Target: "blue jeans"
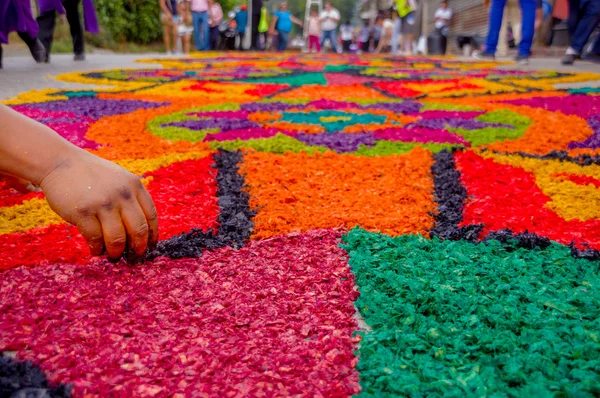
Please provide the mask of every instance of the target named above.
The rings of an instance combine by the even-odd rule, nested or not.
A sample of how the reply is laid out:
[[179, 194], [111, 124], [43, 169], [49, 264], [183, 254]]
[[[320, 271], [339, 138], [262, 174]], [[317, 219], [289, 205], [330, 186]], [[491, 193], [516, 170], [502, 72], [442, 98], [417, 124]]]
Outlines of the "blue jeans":
[[[529, 56], [531, 53], [531, 48], [533, 40], [536, 8], [536, 0], [519, 0], [522, 16], [522, 28], [521, 41], [518, 46], [518, 56]], [[491, 54], [495, 54], [498, 43], [500, 29], [501, 29], [503, 14], [507, 0], [492, 0], [489, 16], [489, 30], [486, 42], [486, 48], [485, 53]]]
[[[569, 7], [568, 30], [571, 37], [571, 42], [570, 47], [579, 54], [581, 54], [587, 41], [588, 41], [596, 26], [600, 21], [600, 0], [569, 0]], [[594, 46], [595, 48], [600, 47], [598, 40]]]
[[201, 12], [197, 12], [193, 11], [192, 14], [192, 19], [194, 31], [194, 40], [196, 47], [198, 51], [209, 50], [209, 42], [210, 38], [208, 20], [208, 12], [205, 11]]
[[321, 45], [322, 48], [324, 44], [327, 39], [329, 39], [331, 43], [333, 51], [337, 53], [337, 32], [334, 28], [334, 30], [324, 31], [322, 32]]
[[277, 46], [278, 51], [284, 51], [287, 49], [288, 43], [288, 38], [289, 32], [285, 32], [281, 30], [278, 30], [279, 35], [278, 36], [278, 48]]

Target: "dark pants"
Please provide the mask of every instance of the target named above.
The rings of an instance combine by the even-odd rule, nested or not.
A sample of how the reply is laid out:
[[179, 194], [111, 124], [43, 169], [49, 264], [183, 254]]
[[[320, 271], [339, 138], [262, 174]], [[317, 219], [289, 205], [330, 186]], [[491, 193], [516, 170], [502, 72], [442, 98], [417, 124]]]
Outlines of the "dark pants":
[[[29, 48], [33, 56], [33, 51], [32, 49], [36, 42], [36, 38], [31, 38], [28, 33], [24, 32], [17, 32], [19, 37], [24, 41]], [[0, 46], [0, 68], [2, 68], [3, 51], [2, 46], [1, 44]]]
[[587, 41], [600, 21], [600, 0], [569, 0], [569, 7], [568, 30], [571, 37], [571, 42], [570, 47], [575, 50], [578, 54], [581, 54]]
[[259, 13], [253, 13], [251, 19], [251, 49], [253, 50], [260, 49], [259, 40], [259, 35], [258, 28], [260, 20], [260, 11], [259, 9]]
[[344, 40], [342, 41], [343, 47], [343, 51], [347, 53], [350, 52], [350, 47], [352, 43], [352, 40]]
[[[70, 27], [70, 31], [72, 38], [74, 54], [79, 55], [84, 53], [84, 40], [83, 31], [79, 14], [78, 7], [81, 0], [63, 0], [62, 4], [65, 9], [68, 22]], [[56, 12], [53, 10], [41, 14], [36, 18], [39, 26], [39, 32], [38, 36], [46, 50], [47, 54], [50, 54], [56, 22]]]
[[217, 50], [218, 48], [220, 36], [220, 33], [217, 25], [213, 27], [210, 27], [210, 49], [213, 50]]
[[278, 30], [278, 41], [277, 50], [280, 52], [284, 51], [287, 49], [289, 32], [285, 32], [280, 30]]

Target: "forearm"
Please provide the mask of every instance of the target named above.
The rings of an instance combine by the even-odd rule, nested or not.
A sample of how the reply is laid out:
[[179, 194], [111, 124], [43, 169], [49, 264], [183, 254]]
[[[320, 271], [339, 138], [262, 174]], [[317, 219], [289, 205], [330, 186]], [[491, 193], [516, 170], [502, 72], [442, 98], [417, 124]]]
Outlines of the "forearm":
[[48, 173], [68, 161], [68, 157], [81, 150], [71, 144], [47, 127], [12, 110], [4, 105], [0, 104], [0, 171], [7, 174], [30, 181], [35, 185], [39, 186]]

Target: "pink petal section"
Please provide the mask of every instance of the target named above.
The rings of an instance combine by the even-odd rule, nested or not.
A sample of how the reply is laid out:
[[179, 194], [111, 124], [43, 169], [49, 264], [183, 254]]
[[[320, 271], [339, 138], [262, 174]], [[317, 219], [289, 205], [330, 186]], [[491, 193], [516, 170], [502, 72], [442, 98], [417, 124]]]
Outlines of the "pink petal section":
[[2, 275], [0, 282], [0, 350], [15, 350], [19, 360], [28, 359], [41, 366], [53, 382], [73, 383], [75, 396], [171, 396], [177, 393], [187, 396], [349, 396], [360, 392], [352, 332], [357, 329], [353, 301], [357, 295], [345, 252], [339, 246], [340, 232], [330, 230], [318, 230], [303, 234], [293, 234], [263, 241], [251, 241], [247, 247], [237, 251], [229, 247], [206, 253], [199, 259], [172, 260], [164, 258], [137, 266], [96, 261], [84, 266], [65, 264], [13, 268]]

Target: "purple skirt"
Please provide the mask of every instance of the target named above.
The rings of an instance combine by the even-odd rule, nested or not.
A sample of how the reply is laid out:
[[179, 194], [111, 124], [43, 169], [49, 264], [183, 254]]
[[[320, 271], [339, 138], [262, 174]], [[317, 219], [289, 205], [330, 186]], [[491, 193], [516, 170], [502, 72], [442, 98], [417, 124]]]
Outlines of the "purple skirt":
[[0, 0], [0, 43], [8, 44], [8, 33], [15, 31], [27, 33], [32, 38], [36, 38], [38, 31], [38, 26], [36, 21], [32, 16], [30, 0]]

